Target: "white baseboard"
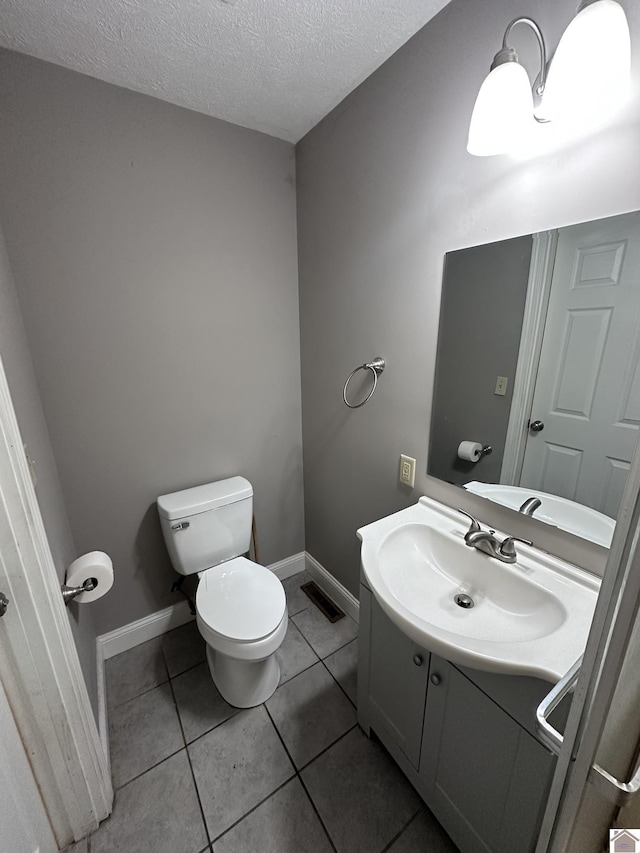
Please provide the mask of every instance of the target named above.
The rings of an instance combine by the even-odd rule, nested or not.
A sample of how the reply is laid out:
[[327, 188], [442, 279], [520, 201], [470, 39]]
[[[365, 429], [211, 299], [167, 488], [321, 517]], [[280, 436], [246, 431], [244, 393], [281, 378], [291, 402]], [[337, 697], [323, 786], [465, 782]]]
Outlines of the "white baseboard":
[[336, 578], [313, 557], [306, 551], [305, 556], [306, 570], [309, 575], [326, 594], [357, 623], [359, 623], [359, 602]]
[[169, 607], [107, 633], [99, 636], [96, 640], [105, 660], [161, 635], [196, 618], [190, 612], [188, 601], [184, 600]]
[[266, 567], [275, 574], [281, 580], [288, 578], [300, 572], [305, 570], [306, 565], [305, 552], [298, 553]]

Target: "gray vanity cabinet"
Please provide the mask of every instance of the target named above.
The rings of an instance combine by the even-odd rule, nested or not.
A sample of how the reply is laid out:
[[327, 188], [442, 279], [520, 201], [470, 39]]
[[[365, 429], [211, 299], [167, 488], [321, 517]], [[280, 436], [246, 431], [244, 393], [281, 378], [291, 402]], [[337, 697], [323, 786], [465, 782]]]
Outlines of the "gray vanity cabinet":
[[432, 654], [424, 727], [424, 736], [419, 770], [429, 806], [461, 850], [488, 853], [508, 853], [533, 850], [554, 764], [552, 754], [452, 664]]
[[[369, 590], [364, 585], [361, 589], [361, 612], [360, 635], [366, 632], [368, 639], [368, 674], [366, 679], [360, 677], [359, 682], [367, 685], [367, 697], [359, 705], [367, 704], [367, 723], [359, 722], [367, 731], [372, 725], [379, 734], [382, 729], [386, 737], [391, 739], [416, 769], [419, 765], [430, 655], [420, 648], [397, 628], [386, 616]], [[363, 594], [367, 599], [363, 609]]]
[[361, 584], [358, 686], [358, 721], [367, 735], [374, 731], [463, 853], [524, 853], [534, 848], [555, 762], [554, 756], [534, 737], [534, 709], [550, 687], [537, 679], [494, 675], [458, 667], [418, 647], [388, 619], [367, 587]]

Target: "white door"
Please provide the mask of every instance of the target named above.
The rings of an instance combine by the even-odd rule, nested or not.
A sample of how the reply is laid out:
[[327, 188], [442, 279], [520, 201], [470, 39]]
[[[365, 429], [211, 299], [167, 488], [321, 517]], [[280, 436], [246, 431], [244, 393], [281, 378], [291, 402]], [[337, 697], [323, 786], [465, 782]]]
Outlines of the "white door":
[[2, 683], [0, 684], [0, 851], [8, 853], [56, 853], [57, 846], [27, 759]]
[[640, 213], [631, 213], [602, 221], [560, 229], [548, 311], [530, 420], [543, 422], [543, 431], [529, 431], [520, 485], [563, 496], [616, 518], [636, 443], [640, 421]]

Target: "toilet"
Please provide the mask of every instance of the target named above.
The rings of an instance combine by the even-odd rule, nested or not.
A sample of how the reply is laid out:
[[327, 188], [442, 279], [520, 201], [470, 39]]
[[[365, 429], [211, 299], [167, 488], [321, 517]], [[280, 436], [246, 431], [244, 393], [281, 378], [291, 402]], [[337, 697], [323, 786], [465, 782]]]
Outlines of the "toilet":
[[288, 620], [285, 593], [281, 582], [271, 571], [241, 556], [249, 551], [253, 511], [253, 490], [250, 481], [238, 476], [158, 497], [157, 503], [163, 534], [173, 566], [181, 575], [199, 574], [196, 596], [197, 626], [207, 645], [207, 659], [212, 678], [222, 697], [231, 705], [241, 708], [254, 707], [264, 702], [272, 695], [279, 683], [280, 669], [275, 653], [285, 637]]

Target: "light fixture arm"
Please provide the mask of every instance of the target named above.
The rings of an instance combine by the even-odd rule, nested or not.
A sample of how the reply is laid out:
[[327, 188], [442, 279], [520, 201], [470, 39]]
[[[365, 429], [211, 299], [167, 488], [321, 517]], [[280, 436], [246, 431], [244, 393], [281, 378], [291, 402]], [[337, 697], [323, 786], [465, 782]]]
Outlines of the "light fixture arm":
[[526, 24], [534, 33], [538, 42], [540, 53], [540, 62], [541, 66], [540, 71], [533, 85], [534, 105], [538, 105], [545, 88], [547, 73], [547, 58], [545, 42], [540, 28], [535, 21], [527, 17], [519, 17], [510, 22], [505, 31], [501, 50], [495, 56], [491, 66], [491, 70], [501, 64], [508, 62], [518, 62], [518, 57], [515, 49], [508, 44], [508, 40], [512, 30], [517, 24]]

